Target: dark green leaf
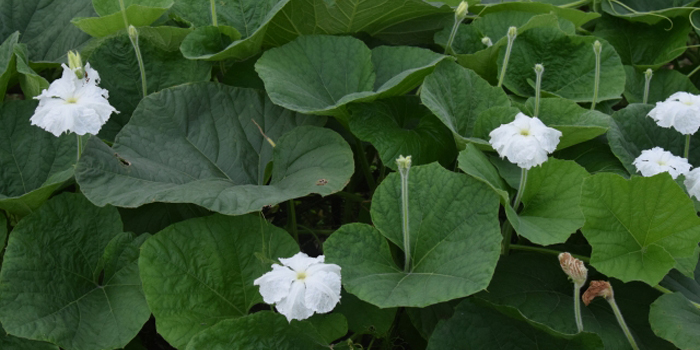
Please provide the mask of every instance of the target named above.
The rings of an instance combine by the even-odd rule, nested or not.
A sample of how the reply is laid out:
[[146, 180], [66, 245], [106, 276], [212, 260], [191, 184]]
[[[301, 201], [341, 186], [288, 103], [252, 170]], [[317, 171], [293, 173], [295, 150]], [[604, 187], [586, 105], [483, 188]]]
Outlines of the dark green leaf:
[[[93, 6], [100, 17], [74, 18], [71, 22], [83, 31], [94, 37], [104, 37], [115, 33], [126, 28], [125, 20], [118, 1], [108, 0], [93, 0]], [[137, 27], [149, 26], [164, 14], [173, 3], [173, 0], [125, 0], [126, 16], [129, 25]]]
[[[654, 70], [649, 90], [648, 103], [653, 104], [660, 101], [664, 101], [674, 93], [680, 91], [685, 91], [694, 94], [700, 94], [700, 92], [687, 76], [675, 70], [663, 69]], [[645, 81], [644, 71], [630, 66], [625, 66], [625, 70], [627, 79], [624, 95], [629, 103], [642, 103], [644, 95]]]
[[655, 334], [670, 341], [680, 348], [691, 350], [696, 350], [700, 349], [700, 304], [694, 304], [683, 296], [680, 292], [661, 296], [652, 304], [649, 316], [649, 320], [653, 329]]
[[0, 326], [0, 347], [4, 350], [59, 350], [58, 346], [48, 343], [42, 342], [38, 342], [17, 337], [6, 334], [5, 330]]
[[334, 310], [334, 313], [339, 313], [344, 315], [347, 320], [349, 330], [355, 333], [364, 334], [371, 334], [377, 337], [385, 337], [389, 331], [395, 317], [397, 310], [396, 308], [381, 309], [375, 306], [365, 302], [353, 295], [343, 291], [340, 304], [338, 304]]

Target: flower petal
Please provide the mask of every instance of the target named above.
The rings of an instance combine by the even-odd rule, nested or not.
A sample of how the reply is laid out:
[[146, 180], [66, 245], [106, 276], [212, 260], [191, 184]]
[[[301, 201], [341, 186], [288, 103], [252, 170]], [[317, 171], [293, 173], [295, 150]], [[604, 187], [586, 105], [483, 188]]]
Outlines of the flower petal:
[[296, 278], [296, 273], [287, 267], [286, 267], [275, 264], [272, 265], [273, 270], [256, 279], [253, 284], [259, 286], [260, 286], [260, 293], [262, 296], [265, 303], [270, 304], [276, 303], [288, 296], [293, 282]]
[[282, 264], [289, 267], [295, 271], [299, 272], [304, 271], [312, 264], [321, 263], [324, 261], [324, 255], [316, 258], [312, 258], [303, 252], [299, 252], [290, 258], [281, 258], [279, 259]]
[[292, 319], [301, 320], [307, 319], [315, 312], [306, 306], [304, 301], [305, 299], [305, 283], [298, 281], [292, 283], [290, 291], [287, 297], [278, 302], [276, 305], [277, 310], [286, 317], [290, 323]]
[[317, 272], [308, 276], [305, 280], [306, 288], [305, 303], [307, 307], [318, 313], [324, 313], [332, 311], [333, 309], [338, 303], [340, 299], [341, 285], [341, 275], [332, 272], [318, 271]]

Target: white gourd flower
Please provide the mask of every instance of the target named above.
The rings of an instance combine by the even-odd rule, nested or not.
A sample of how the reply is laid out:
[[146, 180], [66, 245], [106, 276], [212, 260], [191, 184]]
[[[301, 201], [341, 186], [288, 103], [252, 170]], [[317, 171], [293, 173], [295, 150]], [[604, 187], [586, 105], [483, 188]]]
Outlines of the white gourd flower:
[[634, 160], [633, 164], [644, 177], [649, 177], [664, 172], [668, 172], [675, 180], [679, 175], [688, 173], [692, 167], [685, 158], [674, 156], [671, 152], [667, 151], [660, 147], [654, 147], [654, 148], [642, 151], [641, 155]]
[[685, 179], [684, 184], [690, 196], [700, 200], [700, 168], [696, 168], [686, 174], [685, 175]]
[[694, 134], [700, 127], [700, 96], [694, 95], [687, 92], [676, 92], [663, 102], [657, 102], [655, 107], [649, 112], [648, 116], [655, 120], [658, 125], [665, 128], [672, 127], [682, 134], [687, 135]]
[[559, 142], [562, 133], [556, 129], [548, 127], [536, 117], [530, 117], [522, 113], [518, 113], [513, 122], [502, 125], [495, 129], [489, 134], [490, 138], [489, 142], [502, 158], [505, 157], [512, 163], [517, 164], [520, 168], [527, 169], [537, 166], [545, 162], [548, 158], [548, 154], [554, 152]]
[[331, 311], [338, 303], [340, 299], [341, 285], [340, 265], [323, 263], [326, 258], [322, 255], [313, 259], [304, 253], [300, 252], [290, 258], [279, 258], [282, 265], [272, 264], [272, 270], [254, 281], [254, 285], [260, 286], [260, 292], [266, 304], [275, 304], [278, 311], [286, 317], [289, 322], [294, 319], [299, 320], [307, 319], [315, 313], [326, 313]]

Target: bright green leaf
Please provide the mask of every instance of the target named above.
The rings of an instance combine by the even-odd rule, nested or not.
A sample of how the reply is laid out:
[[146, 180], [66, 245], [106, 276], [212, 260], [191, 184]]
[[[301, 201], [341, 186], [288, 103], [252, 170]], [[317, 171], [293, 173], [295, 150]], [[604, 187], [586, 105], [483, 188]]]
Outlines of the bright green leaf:
[[139, 331], [150, 315], [141, 287], [137, 266], [139, 247], [148, 235], [138, 236], [122, 232], [122, 225], [115, 207], [97, 208], [79, 194], [63, 194], [53, 199], [18, 224], [11, 234], [0, 275], [0, 320], [10, 334], [29, 339], [52, 342], [64, 348], [80, 350], [116, 349], [125, 346]]
[[[351, 149], [341, 136], [330, 130], [308, 125], [319, 124], [323, 119], [295, 114], [273, 105], [262, 93], [246, 89], [233, 88], [213, 83], [201, 83], [170, 88], [149, 96], [140, 103], [131, 120], [118, 135], [112, 149], [96, 138], [91, 138], [82, 156], [76, 174], [82, 190], [94, 203], [133, 207], [152, 202], [193, 203], [217, 212], [234, 215], [257, 211], [266, 206], [314, 193], [326, 195], [339, 191], [345, 186], [354, 170]], [[271, 182], [267, 184], [265, 170], [271, 160], [274, 164]], [[274, 150], [253, 121], [260, 125], [264, 133], [276, 143]]]
[[421, 105], [418, 96], [401, 96], [371, 103], [356, 104], [349, 107], [350, 115], [350, 129], [359, 139], [369, 142], [377, 149], [383, 164], [392, 169], [397, 170], [395, 160], [400, 155], [412, 155], [412, 165], [427, 164], [439, 160], [445, 167], [452, 163], [456, 155], [456, 151], [451, 132], [428, 109]]
[[39, 127], [31, 125], [29, 120], [38, 104], [34, 101], [11, 101], [3, 104], [0, 108], [0, 168], [4, 170], [0, 174], [0, 208], [16, 215], [23, 216], [28, 214], [37, 209], [63, 183], [72, 177], [77, 155], [76, 136], [67, 134], [57, 137]]
[[270, 270], [270, 264], [278, 258], [290, 257], [299, 251], [296, 243], [286, 232], [272, 225], [257, 215], [231, 217], [218, 215], [188, 220], [168, 227], [144, 243], [139, 261], [139, 267], [146, 299], [156, 319], [158, 331], [169, 343], [182, 350], [197, 333], [210, 328], [221, 321], [245, 316], [252, 306], [263, 301], [256, 286], [252, 285], [254, 280]]
[[434, 163], [429, 165], [412, 167], [409, 176], [410, 241], [412, 261], [410, 272], [404, 272], [392, 259], [388, 239], [399, 247], [404, 247], [401, 229], [400, 178], [397, 173], [391, 174], [379, 185], [374, 196], [371, 211], [375, 227], [363, 224], [350, 224], [343, 226], [324, 243], [324, 250], [328, 261], [340, 265], [343, 270], [343, 283], [347, 291], [370, 303], [383, 308], [401, 306], [421, 307], [469, 295], [483, 289], [490, 279], [499, 254], [501, 237], [497, 218], [498, 197], [488, 186], [468, 176], [451, 172]]
[[[700, 90], [696, 87], [687, 76], [675, 70], [661, 69], [654, 71], [649, 90], [648, 103], [653, 104], [656, 102], [664, 101], [674, 93], [680, 91], [685, 91], [694, 94], [700, 94]], [[625, 66], [625, 70], [627, 79], [624, 95], [629, 103], [642, 103], [644, 94], [645, 82], [644, 70], [637, 69], [631, 66]]]
[[[71, 23], [86, 33], [94, 37], [104, 37], [115, 33], [126, 28], [123, 14], [119, 8], [118, 1], [110, 0], [93, 0], [96, 10], [101, 17], [80, 17], [72, 19]], [[173, 4], [173, 0], [150, 0], [148, 1], [139, 0], [135, 1], [126, 1], [126, 15], [129, 25], [136, 27], [148, 26], [160, 18], [168, 9]], [[105, 4], [116, 5], [116, 9], [110, 8], [106, 8], [101, 12], [101, 6], [98, 6], [98, 2]]]
[[458, 160], [458, 165], [461, 170], [473, 177], [482, 181], [487, 184], [497, 193], [501, 196], [501, 203], [505, 205], [509, 202], [508, 186], [499, 174], [496, 168], [490, 163], [488, 158], [473, 144], [467, 144], [464, 150], [459, 153]]
[[624, 281], [640, 280], [654, 286], [676, 265], [676, 258], [691, 257], [700, 239], [700, 220], [688, 196], [673, 180], [667, 172], [651, 177], [633, 177], [629, 180], [613, 174], [597, 174], [584, 181], [581, 205], [586, 221], [582, 231], [592, 248], [591, 265], [601, 272]]
[[670, 341], [680, 348], [691, 350], [696, 350], [700, 349], [700, 307], [692, 303], [680, 293], [661, 295], [652, 305], [649, 316], [649, 321], [655, 334]]
[[[481, 5], [471, 6], [470, 11], [478, 13], [485, 18], [491, 15], [497, 18], [501, 18], [495, 13], [506, 12], [515, 13], [519, 12], [523, 13], [540, 14], [554, 14], [558, 17], [572, 22], [577, 28], [592, 20], [601, 16], [597, 13], [593, 12], [585, 12], [575, 9], [569, 8], [565, 8], [537, 2], [521, 3], [523, 2], [508, 2], [506, 3], [501, 3], [488, 6]], [[505, 31], [501, 35], [505, 36]]]

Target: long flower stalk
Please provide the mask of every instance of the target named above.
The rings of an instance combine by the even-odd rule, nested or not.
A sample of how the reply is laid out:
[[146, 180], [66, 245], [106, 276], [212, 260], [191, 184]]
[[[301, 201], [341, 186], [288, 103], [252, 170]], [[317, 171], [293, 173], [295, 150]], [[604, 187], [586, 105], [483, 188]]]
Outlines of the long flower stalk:
[[653, 76], [653, 72], [651, 68], [650, 68], [645, 71], [645, 83], [643, 99], [643, 103], [646, 104], [648, 103], [649, 92], [650, 88], [650, 83]]
[[517, 27], [512, 26], [508, 28], [507, 38], [508, 40], [504, 59], [499, 79], [497, 86], [500, 87], [502, 86], [507, 69], [508, 64], [515, 38], [517, 37]]
[[133, 26], [129, 26], [128, 31], [129, 37], [135, 52], [139, 67], [140, 71], [143, 97], [145, 97], [148, 95], [147, 88], [147, 84], [145, 68], [144, 62], [142, 56], [140, 49], [139, 42], [139, 35], [137, 29]]
[[595, 56], [595, 66], [594, 89], [594, 93], [592, 102], [591, 106], [591, 110], [594, 110], [597, 102], [599, 92], [600, 82], [601, 64], [601, 60], [602, 44], [597, 40], [593, 43], [593, 48]]
[[400, 156], [396, 161], [399, 171], [401, 179], [401, 211], [402, 223], [403, 243], [403, 247], [405, 255], [404, 270], [406, 272], [410, 271], [411, 255], [410, 235], [409, 216], [408, 177], [411, 164], [411, 156], [404, 157]]
[[533, 117], [538, 117], [539, 113], [540, 102], [541, 94], [541, 89], [542, 77], [544, 70], [544, 66], [541, 64], [536, 64], [534, 68], [536, 75], [535, 101], [535, 108]]

